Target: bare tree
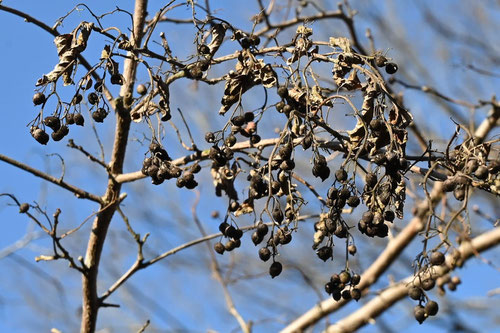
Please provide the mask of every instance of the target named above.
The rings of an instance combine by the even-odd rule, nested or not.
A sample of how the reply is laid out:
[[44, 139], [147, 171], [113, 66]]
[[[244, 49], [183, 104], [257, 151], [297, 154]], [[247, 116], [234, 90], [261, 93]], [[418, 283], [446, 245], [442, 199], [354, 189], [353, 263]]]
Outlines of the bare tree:
[[[404, 19], [414, 17], [394, 3], [344, 1], [335, 6], [327, 1], [257, 1], [223, 8], [215, 1], [170, 1], [161, 5], [137, 0], [133, 9], [118, 7], [100, 14], [89, 4], [78, 4], [50, 25], [30, 13], [0, 3], [0, 11], [23, 19], [53, 36], [57, 55], [53, 69], [40, 67], [34, 78], [33, 113], [27, 132], [48, 154], [45, 160], [58, 162], [62, 174], [1, 154], [0, 160], [42, 179], [52, 192], [41, 192], [44, 204], [23, 190], [5, 190], [1, 196], [34, 224], [19, 241], [1, 250], [0, 259], [9, 258], [49, 286], [40, 289], [61, 298], [51, 305], [24, 286], [21, 290], [34, 312], [52, 319], [51, 306], [62, 308], [52, 321], [64, 331], [94, 332], [100, 327], [120, 331], [188, 330], [192, 328], [252, 330], [299, 332], [321, 325], [329, 332], [351, 332], [375, 322], [380, 330], [388, 331], [383, 314], [404, 298], [411, 300], [410, 317], [421, 324], [430, 317], [449, 318], [456, 329], [467, 326], [454, 315], [466, 303], [452, 302], [450, 294], [461, 282], [457, 270], [474, 257], [496, 268], [495, 263], [480, 254], [500, 244], [497, 201], [500, 192], [499, 125], [500, 109], [492, 83], [500, 76], [492, 69], [499, 61], [493, 34], [480, 39], [439, 19], [425, 2], [411, 5], [431, 33], [415, 40]], [[474, 63], [465, 58], [457, 61], [467, 81], [437, 79], [434, 74], [448, 68], [429, 68], [431, 60], [415, 55], [433, 38], [444, 43], [428, 50], [429, 59], [444, 51], [483, 57]], [[208, 307], [216, 307], [221, 294], [232, 322], [215, 327], [191, 284], [207, 283], [212, 276], [222, 290], [206, 289]], [[487, 29], [488, 15], [480, 4], [468, 4], [460, 17]], [[30, 246], [38, 253], [35, 264], [20, 252]], [[72, 214], [68, 199], [72, 195], [79, 199]], [[81, 300], [77, 318], [68, 312]], [[71, 289], [77, 280], [82, 290]], [[73, 274], [59, 262], [67, 262]]]

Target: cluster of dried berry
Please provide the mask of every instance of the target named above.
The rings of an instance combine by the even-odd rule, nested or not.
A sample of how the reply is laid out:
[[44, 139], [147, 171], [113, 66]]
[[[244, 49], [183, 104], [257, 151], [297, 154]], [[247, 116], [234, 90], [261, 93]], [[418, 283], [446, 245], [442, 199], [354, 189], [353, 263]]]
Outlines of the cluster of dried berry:
[[226, 222], [224, 222], [219, 225], [219, 230], [224, 236], [228, 238], [227, 242], [224, 244], [220, 241], [214, 244], [214, 249], [217, 253], [222, 254], [226, 251], [231, 251], [241, 246], [241, 240], [240, 240], [243, 235], [243, 231], [231, 225]]
[[361, 290], [356, 287], [361, 281], [361, 276], [358, 274], [351, 274], [349, 270], [344, 270], [339, 273], [333, 274], [330, 279], [325, 285], [325, 291], [336, 301], [343, 299], [348, 300], [353, 299], [357, 301], [361, 298]]

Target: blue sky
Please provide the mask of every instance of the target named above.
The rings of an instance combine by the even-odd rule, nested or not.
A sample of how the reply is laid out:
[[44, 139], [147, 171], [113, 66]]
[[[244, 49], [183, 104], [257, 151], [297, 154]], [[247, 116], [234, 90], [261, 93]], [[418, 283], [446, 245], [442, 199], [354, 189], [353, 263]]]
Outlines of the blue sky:
[[[60, 159], [54, 153], [64, 155], [67, 180], [97, 194], [102, 194], [105, 174], [84, 157], [65, 147], [65, 140], [42, 147], [31, 138], [27, 124], [35, 117], [37, 110], [31, 100], [37, 79], [51, 70], [58, 60], [51, 35], [11, 14], [0, 11], [0, 65], [0, 113], [2, 117], [0, 136], [0, 153], [57, 176], [61, 174]], [[414, 84], [432, 84], [445, 93], [473, 102], [499, 93], [499, 78], [479, 76], [465, 69], [463, 63], [473, 63], [500, 73], [499, 66], [477, 57], [482, 53], [455, 42], [441, 48], [445, 40], [424, 24], [416, 1], [352, 2], [359, 11], [358, 32], [363, 37], [365, 28], [372, 27], [378, 48], [385, 50], [400, 66], [401, 72]], [[236, 320], [226, 312], [221, 289], [208, 270], [206, 247], [202, 243], [137, 274], [123, 290], [111, 298], [111, 302], [127, 302], [135, 304], [126, 310], [102, 309], [99, 319], [104, 323], [112, 323], [118, 333], [127, 325], [139, 325], [149, 318], [159, 331], [176, 328], [182, 323], [190, 330], [200, 332], [210, 329], [227, 332], [237, 327]], [[8, 258], [0, 258], [0, 332], [48, 331], [52, 326], [70, 332], [78, 326], [79, 277], [62, 262], [34, 263], [34, 257], [50, 250], [50, 242], [43, 236]], [[123, 187], [129, 195], [123, 209], [140, 233], [152, 232], [146, 252], [151, 256], [200, 236], [188, 211], [196, 196], [185, 190], [178, 191], [173, 183], [153, 188], [146, 179]], [[311, 289], [305, 289], [301, 275], [291, 269], [272, 281], [266, 276], [241, 281], [232, 287], [236, 304], [244, 316], [250, 314], [271, 320], [255, 325], [255, 332], [277, 331], [287, 321], [314, 305], [317, 297]], [[0, 193], [12, 193], [22, 202], [36, 202], [51, 215], [57, 207], [63, 207], [64, 228], [75, 227], [97, 209], [95, 205], [75, 198], [64, 191], [5, 163], [0, 163]], [[487, 292], [499, 287], [499, 269], [474, 260], [459, 273], [463, 283], [448, 300], [451, 304], [463, 300], [484, 302]], [[102, 266], [103, 289], [133, 262], [136, 247], [116, 215], [104, 255], [117, 261]], [[183, 97], [172, 103], [182, 108], [194, 128], [204, 132], [217, 122], [205, 105], [217, 105], [222, 87], [217, 87], [215, 93], [192, 91], [186, 83], [175, 93]], [[455, 126], [445, 113], [435, 112], [439, 105], [419, 92], [407, 91], [405, 100], [417, 120], [425, 121], [424, 132], [451, 135]], [[449, 316], [445, 300], [440, 301], [444, 313], [422, 326], [399, 317], [410, 312], [410, 300], [404, 300], [380, 318], [396, 332], [449, 332]], [[4, 197], [0, 197], [0, 214], [3, 233], [0, 239], [0, 251], [13, 244], [28, 232], [39, 231]], [[78, 2], [66, 1], [5, 1], [1, 4], [23, 10], [51, 26]], [[283, 249], [282, 260], [291, 264], [311, 261], [309, 270], [319, 282], [341, 267], [340, 260], [326, 267], [317, 263], [308, 241], [312, 231], [306, 229], [299, 238], [306, 248]], [[468, 19], [464, 8], [454, 8], [454, 1], [444, 1], [438, 5], [423, 0], [422, 4], [447, 17], [449, 24], [461, 33], [478, 31], [486, 42], [498, 48], [498, 36], [452, 17], [455, 12]], [[209, 218], [211, 211], [222, 207], [227, 201], [214, 197], [209, 175], [206, 171], [199, 178], [205, 181], [200, 188], [202, 199], [199, 206], [199, 215], [209, 233], [217, 231], [218, 221]], [[241, 254], [236, 253], [236, 277], [267, 272], [268, 265], [259, 262], [255, 255], [256, 251], [247, 236]], [[248, 5], [225, 0], [213, 2], [213, 8], [219, 8], [218, 15], [229, 20], [235, 20], [245, 29], [251, 29]], [[146, 149], [141, 143], [146, 126], [133, 127], [126, 171], [139, 170]], [[495, 328], [472, 310], [459, 310], [456, 316], [479, 332], [486, 326], [490, 332]], [[99, 151], [92, 132], [86, 128], [71, 128], [71, 137], [94, 153]], [[399, 279], [411, 272], [408, 268], [420, 245], [416, 240], [400, 263], [389, 273]], [[187, 55], [195, 47], [186, 36], [189, 29], [183, 27], [180, 33], [169, 35], [169, 42]], [[89, 225], [84, 225], [81, 237], [71, 238], [66, 245], [77, 253], [84, 253]], [[86, 11], [73, 13], [59, 30], [68, 33], [82, 20], [91, 20]], [[346, 33], [339, 22], [339, 26], [312, 25], [319, 37]], [[395, 47], [401, 38], [411, 39], [411, 53], [427, 71], [427, 76], [417, 63], [402, 57], [407, 51]], [[384, 18], [391, 12], [391, 24], [400, 28], [384, 34], [374, 28], [378, 17]], [[105, 145], [111, 143], [114, 125], [109, 119], [97, 129]], [[88, 0], [87, 4], [96, 14], [113, 10], [116, 4]], [[125, 31], [128, 22], [125, 13], [105, 19], [106, 24], [116, 25]], [[487, 198], [479, 198], [484, 211], [493, 216], [498, 212]], [[99, 56], [102, 44], [92, 41], [85, 56]], [[496, 248], [484, 256], [497, 264], [500, 252]], [[477, 228], [486, 229], [489, 225], [471, 213]], [[277, 296], [283, 300], [282, 308], [267, 308]], [[366, 326], [361, 332], [382, 332], [383, 326]], [[352, 304], [329, 319], [354, 311], [357, 305]], [[219, 259], [221, 266], [226, 267], [232, 262], [227, 255]], [[30, 304], [42, 305], [46, 312], [34, 313]], [[62, 282], [65, 291], [62, 297], [56, 298], [58, 284]], [[499, 300], [498, 296], [488, 298], [488, 304], [498, 307]], [[485, 108], [476, 113], [476, 122], [484, 117]], [[489, 19], [498, 17], [498, 11], [487, 12]], [[174, 13], [185, 18], [186, 9], [180, 9]], [[386, 274], [377, 287], [387, 286]], [[270, 291], [253, 295], [253, 288]], [[361, 259], [360, 268], [365, 267], [369, 257]], [[131, 11], [129, 2], [117, 2]], [[150, 1], [151, 14], [158, 5]], [[369, 249], [374, 245], [368, 242], [360, 246]], [[173, 152], [179, 156], [185, 153], [179, 148]], [[458, 112], [467, 116], [468, 110], [461, 108]], [[61, 309], [65, 318], [61, 319], [57, 309]], [[147, 80], [142, 72], [138, 80]]]

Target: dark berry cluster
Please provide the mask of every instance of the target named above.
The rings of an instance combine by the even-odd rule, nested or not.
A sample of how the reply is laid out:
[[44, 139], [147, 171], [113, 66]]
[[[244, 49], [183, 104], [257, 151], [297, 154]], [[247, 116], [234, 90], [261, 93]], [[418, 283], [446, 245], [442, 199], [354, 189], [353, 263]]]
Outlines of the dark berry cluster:
[[199, 166], [194, 170], [184, 172], [183, 176], [181, 178], [182, 170], [171, 162], [171, 159], [166, 150], [157, 142], [154, 142], [149, 145], [149, 150], [150, 156], [145, 158], [142, 164], [141, 172], [145, 175], [151, 177], [151, 182], [156, 185], [158, 185], [171, 178], [177, 178], [177, 186], [181, 187], [194, 188], [197, 184], [194, 178], [193, 171], [199, 172]]
[[243, 235], [243, 230], [236, 228], [232, 225], [231, 225], [226, 222], [224, 222], [219, 225], [219, 231], [228, 239], [224, 244], [220, 241], [214, 244], [214, 250], [218, 253], [222, 255], [225, 251], [231, 251], [241, 246], [241, 238]]
[[361, 276], [358, 274], [351, 274], [349, 270], [344, 270], [339, 273], [333, 274], [330, 279], [325, 285], [325, 291], [336, 301], [343, 299], [348, 300], [353, 299], [357, 301], [361, 298], [361, 290], [356, 287], [361, 281]]

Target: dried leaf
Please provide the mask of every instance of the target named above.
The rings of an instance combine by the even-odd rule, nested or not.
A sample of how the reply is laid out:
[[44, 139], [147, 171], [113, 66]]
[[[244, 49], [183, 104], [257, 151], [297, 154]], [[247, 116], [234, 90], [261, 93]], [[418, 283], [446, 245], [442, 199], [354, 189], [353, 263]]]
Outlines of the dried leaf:
[[63, 34], [55, 37], [54, 42], [58, 50], [59, 62], [51, 72], [45, 75], [37, 81], [36, 86], [44, 85], [50, 82], [55, 82], [61, 76], [63, 76], [63, 82], [65, 86], [73, 83], [71, 76], [76, 65], [76, 59], [80, 53], [84, 51], [89, 37], [93, 27], [93, 23], [83, 22], [70, 34]]
[[244, 201], [234, 213], [234, 214], [236, 217], [240, 216], [244, 214], [249, 214], [254, 212], [254, 203], [252, 199], [248, 199]]
[[344, 37], [330, 37], [329, 42], [330, 46], [334, 48], [337, 47], [341, 48], [343, 52], [351, 53], [352, 51], [351, 45], [349, 39]]

